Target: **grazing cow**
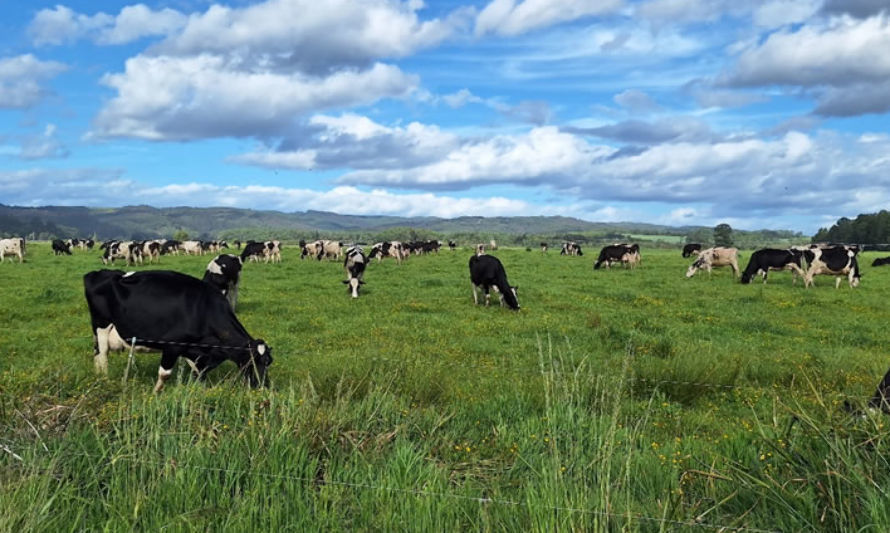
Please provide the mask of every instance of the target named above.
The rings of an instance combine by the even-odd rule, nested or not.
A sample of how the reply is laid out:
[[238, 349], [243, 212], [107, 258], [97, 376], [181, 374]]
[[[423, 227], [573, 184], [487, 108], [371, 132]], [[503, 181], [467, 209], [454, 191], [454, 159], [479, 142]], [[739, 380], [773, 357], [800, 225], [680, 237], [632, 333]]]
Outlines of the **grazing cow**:
[[346, 250], [344, 265], [347, 279], [342, 282], [347, 285], [348, 290], [353, 298], [358, 298], [360, 286], [364, 285], [363, 274], [365, 270], [367, 259], [360, 247], [353, 246]]
[[548, 248], [548, 243], [544, 242], [541, 242], [540, 245], [541, 251], [542, 253], [546, 253]]
[[853, 288], [858, 286], [861, 278], [857, 258], [858, 247], [840, 246], [821, 248], [812, 248], [804, 251], [803, 254], [809, 266], [804, 277], [805, 288], [811, 286], [815, 275], [826, 274], [836, 276], [836, 289], [840, 284], [842, 276], [846, 276], [850, 287]]
[[0, 262], [4, 261], [6, 255], [14, 255], [18, 257], [21, 264], [24, 260], [24, 257], [26, 253], [26, 244], [24, 239], [19, 237], [10, 238], [0, 239]]
[[691, 243], [684, 245], [682, 252], [682, 257], [687, 258], [695, 254], [697, 255], [702, 249], [702, 245], [698, 243]]
[[181, 356], [189, 360], [194, 372], [199, 379], [226, 360], [232, 360], [252, 386], [264, 385], [268, 366], [272, 363], [271, 350], [263, 340], [251, 337], [236, 317], [229, 304], [215, 287], [196, 278], [174, 271], [150, 271], [125, 273], [114, 270], [97, 270], [84, 275], [85, 294], [89, 309], [94, 340], [94, 362], [96, 371], [107, 374], [107, 355], [109, 350], [129, 349], [133, 338], [136, 346], [162, 352], [155, 392], [159, 392], [172, 372], [176, 360]]
[[169, 255], [179, 255], [182, 246], [182, 242], [174, 239], [164, 240], [161, 242], [160, 252], [163, 255], [171, 254]]
[[452, 252], [456, 250], [457, 244], [455, 241], [451, 240], [448, 241], [448, 246], [449, 248]]
[[61, 239], [54, 239], [51, 244], [54, 255], [60, 255], [64, 254], [68, 255], [72, 255], [70, 248], [71, 246], [70, 242], [59, 240]]
[[302, 240], [300, 241], [301, 253], [300, 259], [302, 260], [310, 256], [315, 258], [320, 261], [323, 256], [324, 241], [318, 240], [311, 242], [306, 242]]
[[883, 258], [876, 258], [873, 262], [871, 266], [875, 267], [880, 266], [882, 266], [890, 264], [890, 257], [885, 257]]
[[140, 243], [140, 250], [143, 257], [148, 257], [148, 261], [151, 265], [156, 259], [158, 263], [160, 262], [161, 248], [161, 242], [157, 240], [150, 240]]
[[203, 241], [193, 240], [188, 240], [181, 243], [179, 248], [188, 255], [203, 255], [205, 251], [205, 247]]
[[102, 258], [103, 264], [113, 264], [115, 259], [121, 258], [125, 260], [127, 266], [137, 264], [142, 264], [143, 261], [141, 244], [133, 241], [110, 241], [105, 247], [105, 251]]
[[71, 238], [64, 241], [64, 243], [68, 245], [69, 250], [74, 247], [78, 247], [79, 246], [81, 241], [77, 238]]
[[379, 263], [384, 257], [393, 257], [399, 265], [405, 257], [406, 259], [405, 251], [401, 242], [397, 241], [386, 241], [376, 243], [372, 246], [371, 250], [367, 257], [368, 261], [376, 257], [377, 257]]
[[767, 280], [769, 270], [792, 270], [792, 284], [796, 284], [796, 277], [799, 275], [803, 280], [804, 274], [802, 267], [802, 258], [803, 254], [800, 250], [786, 249], [788, 250], [766, 248], [755, 251], [752, 255], [746, 268], [741, 276], [741, 283], [746, 284], [750, 283], [757, 274], [762, 274], [762, 282], [765, 284]]
[[560, 255], [583, 256], [583, 253], [580, 246], [575, 242], [564, 242], [561, 250]]
[[238, 295], [240, 275], [243, 263], [239, 256], [230, 254], [222, 254], [217, 256], [209, 262], [205, 270], [203, 281], [209, 283], [216, 288], [225, 296], [233, 311], [235, 311]]
[[593, 268], [597, 270], [604, 266], [609, 269], [612, 263], [616, 263], [620, 262], [626, 266], [632, 266], [640, 262], [639, 245], [637, 244], [630, 245], [623, 243], [608, 245], [602, 248]]
[[249, 241], [244, 247], [240, 256], [243, 262], [248, 260], [256, 262], [261, 257], [265, 259], [266, 257], [266, 245], [262, 242], [257, 242]]
[[721, 247], [713, 247], [701, 251], [698, 257], [687, 270], [686, 277], [690, 278], [700, 269], [705, 269], [711, 275], [712, 268], [718, 267], [731, 266], [733, 273], [733, 277], [738, 276], [739, 271], [737, 254], [738, 254], [737, 248]]
[[281, 261], [280, 240], [270, 240], [263, 243], [265, 246], [265, 251], [264, 253], [266, 262], [280, 263]]
[[342, 242], [333, 241], [327, 240], [323, 240], [321, 250], [321, 257], [328, 259], [334, 259], [339, 260], [342, 255], [342, 250], [343, 246]]
[[504, 303], [516, 312], [520, 309], [517, 297], [518, 287], [509, 285], [503, 264], [495, 257], [490, 255], [473, 255], [469, 260], [469, 268], [473, 291], [474, 303], [478, 305], [478, 290], [481, 289], [485, 295], [485, 306], [489, 305], [490, 299], [490, 288], [500, 293], [500, 302], [503, 307]]
[[86, 250], [90, 250], [94, 247], [95, 243], [94, 239], [90, 238], [82, 242], [85, 247]]
[[495, 240], [496, 239], [491, 239], [489, 243], [489, 249], [492, 250], [497, 250], [498, 248], [498, 246]]

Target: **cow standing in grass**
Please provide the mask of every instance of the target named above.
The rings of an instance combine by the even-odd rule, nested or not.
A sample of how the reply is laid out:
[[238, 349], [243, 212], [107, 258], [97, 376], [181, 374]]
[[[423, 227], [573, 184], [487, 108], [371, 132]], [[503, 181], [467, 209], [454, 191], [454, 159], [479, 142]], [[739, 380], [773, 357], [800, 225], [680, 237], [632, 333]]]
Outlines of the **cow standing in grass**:
[[704, 269], [711, 275], [712, 268], [719, 267], [730, 266], [733, 273], [733, 277], [737, 277], [739, 273], [738, 258], [738, 252], [737, 248], [721, 247], [715, 247], [701, 251], [695, 262], [687, 269], [686, 276], [688, 278], [692, 277], [699, 269]]
[[817, 247], [803, 251], [804, 256], [809, 266], [805, 274], [804, 281], [805, 287], [813, 286], [813, 279], [815, 275], [824, 274], [836, 276], [836, 289], [840, 285], [842, 277], [847, 277], [850, 289], [859, 285], [861, 275], [857, 259], [858, 247], [838, 245], [831, 247], [821, 248]]
[[344, 266], [346, 273], [346, 280], [343, 281], [347, 286], [352, 298], [358, 298], [360, 286], [364, 285], [363, 276], [367, 263], [367, 258], [360, 247], [356, 246], [348, 248], [345, 255]]
[[26, 253], [26, 248], [25, 239], [18, 237], [10, 238], [0, 239], [0, 262], [4, 261], [6, 255], [13, 255], [18, 257], [20, 263], [24, 263], [24, 257]]
[[741, 276], [741, 284], [749, 284], [758, 273], [762, 276], [762, 281], [765, 285], [770, 270], [791, 270], [792, 274], [792, 284], [796, 284], [796, 276], [804, 277], [804, 273], [802, 269], [802, 263], [803, 253], [799, 250], [767, 249], [759, 249], [753, 253], [746, 268]]
[[500, 300], [502, 307], [505, 303], [509, 308], [516, 311], [520, 309], [517, 294], [518, 287], [510, 286], [502, 263], [494, 256], [483, 254], [472, 256], [469, 261], [469, 268], [473, 291], [474, 303], [478, 305], [478, 290], [482, 290], [485, 295], [485, 306], [489, 305], [490, 299], [490, 288], [500, 293]]

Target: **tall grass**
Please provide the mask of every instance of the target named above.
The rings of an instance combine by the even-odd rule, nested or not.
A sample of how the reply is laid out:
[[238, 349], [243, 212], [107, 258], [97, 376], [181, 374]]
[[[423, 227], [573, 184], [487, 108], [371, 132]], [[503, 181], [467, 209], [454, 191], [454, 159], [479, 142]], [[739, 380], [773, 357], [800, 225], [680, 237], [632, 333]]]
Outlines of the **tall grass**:
[[[183, 371], [160, 396], [151, 394], [158, 356], [139, 354], [125, 381], [126, 355], [112, 358], [109, 379], [92, 375], [91, 343], [79, 277], [97, 264], [94, 255], [54, 258], [38, 244], [25, 265], [0, 265], [9, 293], [2, 303], [0, 409], [0, 530], [160, 530], [254, 529], [670, 531], [733, 528], [780, 531], [886, 529], [890, 523], [887, 429], [883, 415], [851, 417], [838, 408], [844, 399], [866, 397], [884, 371], [886, 275], [869, 269], [859, 290], [835, 290], [824, 282], [806, 292], [779, 273], [766, 285], [740, 286], [725, 271], [684, 281], [680, 253], [644, 253], [644, 265], [636, 271], [593, 272], [589, 260], [513, 250], [498, 251], [513, 282], [520, 284], [521, 313], [473, 306], [466, 271], [468, 252], [413, 258], [404, 265], [371, 264], [366, 294], [352, 302], [340, 285], [341, 266], [287, 257], [282, 265], [247, 265], [239, 315], [250, 332], [267, 340], [275, 351], [271, 389], [246, 390], [228, 364], [212, 373], [208, 383], [192, 383]], [[208, 258], [171, 257], [162, 266], [199, 275]]]

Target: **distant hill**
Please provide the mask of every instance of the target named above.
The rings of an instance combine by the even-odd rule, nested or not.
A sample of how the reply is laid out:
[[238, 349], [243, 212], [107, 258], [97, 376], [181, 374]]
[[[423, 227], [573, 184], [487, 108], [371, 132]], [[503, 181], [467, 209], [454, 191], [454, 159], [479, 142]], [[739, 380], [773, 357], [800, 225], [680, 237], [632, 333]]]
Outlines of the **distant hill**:
[[56, 232], [55, 237], [86, 236], [96, 235], [100, 238], [150, 238], [160, 236], [170, 236], [180, 230], [196, 237], [217, 237], [229, 231], [255, 228], [331, 232], [376, 232], [396, 228], [410, 228], [445, 233], [538, 234], [583, 232], [652, 233], [683, 235], [691, 229], [638, 223], [601, 223], [560, 216], [508, 217], [460, 217], [449, 219], [433, 217], [360, 216], [318, 211], [310, 211], [290, 213], [221, 207], [213, 208], [129, 206], [117, 208], [96, 208], [53, 206], [39, 207], [20, 207], [0, 205], [0, 233], [19, 234]]

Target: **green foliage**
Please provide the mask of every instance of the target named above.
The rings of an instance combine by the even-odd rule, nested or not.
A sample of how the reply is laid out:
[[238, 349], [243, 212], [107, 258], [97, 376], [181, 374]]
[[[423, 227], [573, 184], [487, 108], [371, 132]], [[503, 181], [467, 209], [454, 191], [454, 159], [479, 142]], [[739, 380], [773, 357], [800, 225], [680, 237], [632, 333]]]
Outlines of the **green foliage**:
[[173, 233], [172, 239], [176, 240], [183, 241], [189, 240], [189, 233], [181, 229], [178, 230]]
[[729, 247], [733, 246], [733, 231], [730, 225], [725, 223], [716, 225], [713, 231], [713, 241], [715, 246]]
[[836, 223], [829, 228], [820, 228], [813, 238], [813, 242], [834, 242], [868, 244], [884, 244], [890, 242], [890, 211], [882, 210], [880, 212], [871, 214], [859, 214], [854, 221], [844, 217], [840, 218]]
[[[680, 251], [643, 248], [640, 268], [592, 271], [592, 256], [570, 257], [506, 248], [496, 252], [520, 291], [521, 312], [473, 305], [467, 271], [468, 251], [413, 257], [400, 266], [388, 260], [368, 266], [364, 296], [354, 302], [343, 289], [341, 263], [298, 259], [298, 249], [286, 246], [282, 264], [245, 264], [238, 314], [248, 331], [273, 346], [272, 388], [253, 391], [240, 384], [233, 365], [224, 364], [199, 383], [191, 382], [182, 363], [162, 394], [151, 395], [159, 355], [136, 353], [135, 366], [127, 370], [127, 354], [112, 354], [109, 377], [95, 377], [82, 274], [99, 266], [96, 251], [55, 258], [47, 243], [30, 243], [27, 263], [0, 264], [7, 291], [0, 303], [0, 497], [0, 531], [112, 530], [484, 531], [658, 531], [749, 528], [786, 531], [883, 531], [890, 528], [890, 431], [882, 414], [853, 419], [839, 408], [845, 399], [868, 398], [889, 363], [878, 355], [890, 341], [885, 310], [890, 290], [890, 271], [866, 268], [863, 285], [853, 291], [820, 278], [811, 290], [791, 285], [789, 272], [771, 273], [769, 284], [739, 285], [724, 268], [686, 280]], [[202, 275], [207, 257], [165, 256], [157, 267]]]

